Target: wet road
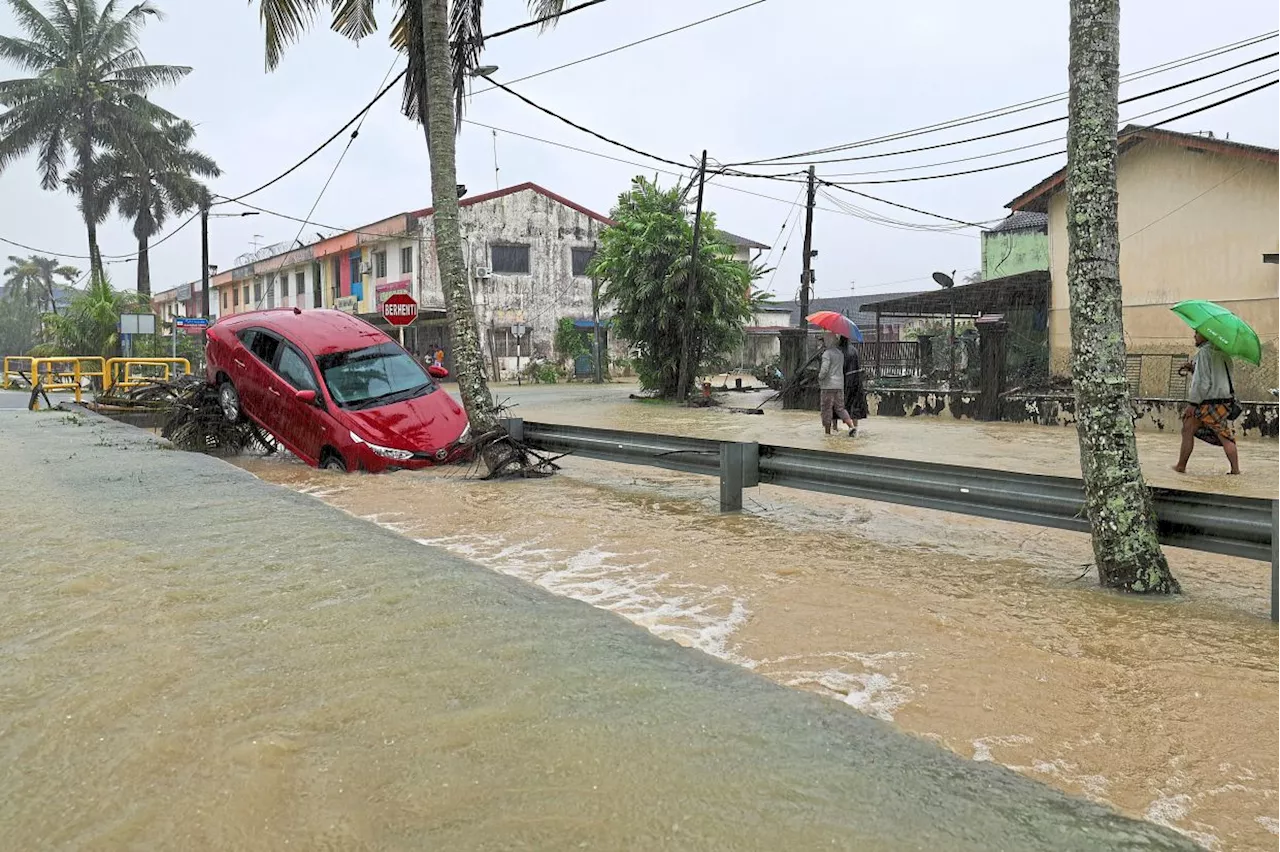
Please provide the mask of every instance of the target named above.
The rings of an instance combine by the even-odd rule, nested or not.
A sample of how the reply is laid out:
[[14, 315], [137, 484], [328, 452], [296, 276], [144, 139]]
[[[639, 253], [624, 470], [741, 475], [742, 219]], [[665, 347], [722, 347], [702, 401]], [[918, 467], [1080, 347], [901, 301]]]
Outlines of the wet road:
[[[4, 413], [0, 428], [8, 468], [0, 488], [6, 531], [0, 539], [0, 651], [0, 818], [8, 849], [623, 849], [1184, 849], [1187, 840], [1053, 791], [991, 764], [968, 762], [873, 719], [652, 637], [604, 611], [556, 596], [264, 483], [214, 459], [174, 452], [128, 426], [61, 415]], [[328, 477], [328, 482], [431, 485], [427, 478]]]
[[[1277, 630], [1267, 620], [1268, 567], [1260, 563], [1167, 549], [1188, 594], [1173, 602], [1116, 597], [1095, 588], [1087, 536], [766, 487], [747, 491], [748, 510], [741, 518], [718, 515], [714, 479], [570, 458], [563, 475], [538, 483], [478, 483], [453, 470], [382, 477], [330, 477], [286, 461], [242, 460], [247, 469], [421, 541], [448, 548], [495, 570], [617, 613], [656, 634], [754, 670], [782, 684], [825, 695], [980, 761], [997, 761], [1033, 778], [1176, 827], [1212, 850], [1276, 848]], [[761, 440], [926, 459], [939, 447], [985, 464], [1071, 475], [1075, 459], [1073, 430], [882, 418], [868, 420], [864, 439], [823, 438], [811, 415], [774, 412], [761, 417], [689, 411], [626, 401], [627, 387], [546, 386], [504, 391], [528, 418], [723, 437], [749, 433]], [[1274, 493], [1274, 443], [1242, 444], [1246, 459], [1272, 459], [1270, 481], [1259, 463], [1237, 479], [1194, 469], [1187, 481], [1260, 494]], [[1166, 435], [1143, 435], [1143, 458], [1158, 465], [1172, 440]]]

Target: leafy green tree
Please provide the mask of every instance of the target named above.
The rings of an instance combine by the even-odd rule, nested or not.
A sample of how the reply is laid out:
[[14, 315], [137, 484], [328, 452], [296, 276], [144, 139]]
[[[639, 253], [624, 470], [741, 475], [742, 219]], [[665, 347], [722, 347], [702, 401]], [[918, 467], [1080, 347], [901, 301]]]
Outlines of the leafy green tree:
[[133, 221], [133, 232], [138, 241], [137, 272], [137, 292], [145, 298], [151, 295], [148, 241], [162, 229], [170, 217], [186, 214], [207, 198], [208, 191], [198, 178], [215, 178], [222, 173], [213, 159], [190, 146], [196, 131], [188, 121], [172, 121], [163, 123], [144, 134], [125, 140], [118, 148], [108, 151], [98, 162], [96, 170], [103, 182], [98, 196], [113, 200], [121, 216]]
[[[486, 380], [478, 327], [463, 258], [456, 175], [456, 133], [460, 129], [464, 95], [469, 78], [476, 70], [483, 43], [481, 24], [483, 0], [395, 0], [390, 42], [408, 58], [403, 97], [403, 112], [424, 126], [432, 184], [433, 223], [438, 267], [451, 329], [456, 378], [468, 417], [479, 432], [497, 428], [497, 411]], [[267, 68], [275, 69], [286, 46], [300, 37], [321, 10], [327, 7], [332, 10], [331, 29], [355, 41], [376, 32], [375, 0], [257, 0], [265, 35]], [[537, 18], [561, 13], [566, 0], [528, 0], [528, 7]]]
[[572, 362], [580, 355], [590, 354], [592, 348], [588, 341], [587, 336], [577, 327], [573, 318], [569, 317], [563, 317], [558, 321], [553, 343], [555, 353], [560, 362], [572, 366]]
[[[96, 0], [52, 0], [43, 14], [28, 0], [6, 0], [26, 37], [0, 36], [0, 57], [34, 74], [30, 77], [0, 81], [0, 105], [8, 108], [0, 116], [0, 170], [28, 152], [36, 151], [43, 189], [54, 190], [64, 185], [76, 194], [88, 237], [91, 278], [97, 280], [104, 276], [96, 229], [109, 212], [111, 200], [97, 193], [101, 183], [95, 160], [100, 151], [124, 148], [128, 140], [176, 117], [147, 99], [146, 93], [157, 86], [176, 83], [191, 70], [187, 67], [148, 64], [137, 43], [148, 16], [160, 17], [159, 11], [146, 1], [117, 14], [118, 0], [110, 0], [101, 8]], [[69, 158], [79, 179], [67, 182]]]
[[[684, 191], [678, 186], [665, 190], [643, 177], [636, 177], [629, 191], [622, 194], [611, 216], [618, 223], [602, 232], [599, 248], [587, 272], [602, 282], [604, 304], [613, 306], [613, 329], [636, 348], [636, 368], [643, 386], [667, 398], [676, 397], [680, 366], [686, 293], [691, 266], [692, 224], [684, 211]], [[693, 316], [695, 373], [703, 375], [703, 368], [742, 343], [744, 326], [753, 312], [751, 283], [756, 270], [733, 258], [733, 248], [715, 240], [715, 215], [704, 211], [701, 230], [704, 237], [697, 256], [697, 286]]]
[[77, 293], [63, 314], [46, 316], [45, 323], [51, 339], [40, 354], [47, 355], [65, 355], [114, 357], [120, 355], [119, 318], [122, 313], [150, 311], [149, 302], [132, 292], [120, 292], [113, 289], [106, 275], [90, 282], [86, 290]]
[[56, 296], [58, 289], [70, 288], [81, 272], [73, 266], [60, 265], [57, 259], [32, 255], [26, 258], [9, 256], [10, 265], [3, 271], [6, 300], [19, 300], [34, 306], [41, 312], [57, 313]]

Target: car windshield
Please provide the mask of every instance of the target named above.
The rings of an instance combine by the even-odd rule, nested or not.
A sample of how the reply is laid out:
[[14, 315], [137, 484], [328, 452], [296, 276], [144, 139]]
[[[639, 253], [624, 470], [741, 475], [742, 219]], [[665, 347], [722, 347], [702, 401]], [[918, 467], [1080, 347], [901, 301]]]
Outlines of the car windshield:
[[335, 402], [341, 407], [349, 409], [364, 409], [406, 400], [425, 395], [435, 390], [435, 384], [420, 364], [395, 344], [389, 342], [370, 347], [324, 356], [317, 359], [325, 384]]

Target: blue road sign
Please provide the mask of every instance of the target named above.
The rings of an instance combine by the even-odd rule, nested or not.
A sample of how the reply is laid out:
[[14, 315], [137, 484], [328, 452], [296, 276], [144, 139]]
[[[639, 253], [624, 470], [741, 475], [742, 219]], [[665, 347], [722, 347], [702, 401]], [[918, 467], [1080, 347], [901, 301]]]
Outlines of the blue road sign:
[[210, 324], [207, 318], [200, 317], [194, 318], [180, 317], [176, 317], [175, 321], [178, 327], [197, 327], [201, 328], [206, 327]]

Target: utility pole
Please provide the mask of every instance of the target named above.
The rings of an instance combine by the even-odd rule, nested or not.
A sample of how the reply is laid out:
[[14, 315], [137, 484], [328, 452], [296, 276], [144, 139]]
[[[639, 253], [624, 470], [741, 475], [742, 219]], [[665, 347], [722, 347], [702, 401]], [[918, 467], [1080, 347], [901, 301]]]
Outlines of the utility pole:
[[[201, 307], [201, 313], [204, 318], [209, 319], [211, 312], [209, 263], [208, 227], [209, 215], [209, 200], [206, 196], [202, 201], [200, 210], [201, 222], [202, 284]], [[202, 332], [203, 342], [207, 345], [208, 327], [207, 325]]]
[[697, 277], [697, 259], [699, 250], [701, 217], [703, 202], [707, 155], [705, 148], [701, 156], [693, 233], [691, 260], [684, 311], [684, 324], [681, 361], [677, 387], [677, 398], [681, 400], [687, 399], [694, 377], [696, 365], [692, 363], [694, 358], [694, 312], [696, 301]]
[[816, 189], [815, 182], [816, 178], [814, 166], [810, 166], [808, 172], [808, 181], [805, 226], [802, 262], [802, 270], [800, 296], [800, 314], [799, 327], [807, 333], [808, 329], [808, 320], [811, 288], [814, 278], [811, 262], [813, 253], [812, 248], [812, 228]]

